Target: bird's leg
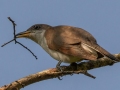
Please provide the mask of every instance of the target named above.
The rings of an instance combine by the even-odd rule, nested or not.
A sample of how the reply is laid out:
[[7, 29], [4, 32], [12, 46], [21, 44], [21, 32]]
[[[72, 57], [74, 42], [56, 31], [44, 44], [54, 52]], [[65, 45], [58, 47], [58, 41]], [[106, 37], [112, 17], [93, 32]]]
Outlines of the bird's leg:
[[[59, 61], [56, 66], [56, 69], [57, 67], [58, 71], [63, 72], [63, 71], [60, 66], [60, 65], [62, 62], [63, 61]], [[62, 80], [59, 75], [58, 78], [60, 80]]]
[[63, 72], [62, 67], [61, 69], [60, 65], [62, 62], [63, 61], [59, 61], [56, 66], [56, 67], [59, 71]]

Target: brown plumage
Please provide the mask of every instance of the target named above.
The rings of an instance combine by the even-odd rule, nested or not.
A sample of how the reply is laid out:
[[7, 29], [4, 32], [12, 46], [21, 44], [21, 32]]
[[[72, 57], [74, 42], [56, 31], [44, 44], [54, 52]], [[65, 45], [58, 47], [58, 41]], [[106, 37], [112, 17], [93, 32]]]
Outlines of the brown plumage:
[[[47, 42], [49, 48], [56, 51], [60, 52], [64, 54], [72, 56], [79, 57], [82, 59], [93, 60], [98, 60], [96, 59], [101, 58], [105, 56], [106, 56], [111, 59], [113, 60], [117, 60], [114, 56], [100, 46], [98, 45], [96, 39], [88, 32], [80, 28], [68, 26], [58, 26], [54, 27], [50, 29], [49, 28], [45, 34], [46, 39], [50, 39]], [[91, 50], [88, 50], [89, 49]]]
[[[107, 51], [97, 44], [97, 42], [95, 38], [88, 32], [83, 29], [75, 27], [69, 26], [63, 26], [65, 25], [57, 26], [53, 27], [45, 24], [35, 24], [26, 31], [24, 32], [22, 32], [16, 35], [17, 38], [24, 37], [28, 38], [34, 41], [40, 45], [44, 50], [54, 58], [60, 62], [65, 62], [69, 63], [78, 62], [82, 60], [94, 60], [94, 61], [105, 56], [111, 59], [112, 60], [119, 61], [119, 60]], [[60, 65], [60, 63], [57, 64]]]

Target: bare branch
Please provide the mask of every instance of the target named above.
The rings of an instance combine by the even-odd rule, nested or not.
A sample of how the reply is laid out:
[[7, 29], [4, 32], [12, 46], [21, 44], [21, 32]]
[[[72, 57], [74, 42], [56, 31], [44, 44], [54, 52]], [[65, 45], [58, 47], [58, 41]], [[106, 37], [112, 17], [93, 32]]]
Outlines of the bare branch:
[[[57, 68], [53, 68], [46, 70], [33, 74], [30, 75], [25, 77], [13, 82], [10, 84], [4, 86], [0, 88], [0, 90], [20, 90], [21, 88], [25, 88], [24, 87], [34, 83], [37, 82], [45, 80], [54, 78], [59, 77], [65, 76], [66, 75], [77, 74], [81, 73], [89, 76], [90, 76], [89, 73], [87, 73], [86, 71], [92, 69], [101, 67], [109, 65], [112, 66], [111, 64], [118, 63], [113, 61], [108, 58], [102, 58], [96, 61], [80, 62], [82, 63], [78, 64], [77, 65], [77, 70], [73, 69], [76, 68], [75, 66], [61, 66], [61, 67], [64, 72], [59, 72]], [[115, 54], [114, 56], [118, 58], [119, 60], [120, 58], [120, 54]], [[86, 72], [86, 73], [86, 74], [84, 73]]]

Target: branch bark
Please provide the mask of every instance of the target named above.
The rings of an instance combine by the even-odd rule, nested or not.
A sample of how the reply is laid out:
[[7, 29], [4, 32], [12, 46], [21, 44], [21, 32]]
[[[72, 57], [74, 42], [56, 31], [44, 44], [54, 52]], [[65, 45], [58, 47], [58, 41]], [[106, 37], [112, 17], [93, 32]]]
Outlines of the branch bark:
[[[59, 72], [57, 68], [53, 68], [49, 69], [33, 74], [27, 76], [22, 78], [7, 85], [5, 85], [1, 87], [0, 86], [0, 90], [20, 90], [21, 88], [25, 88], [24, 87], [34, 83], [37, 82], [49, 79], [56, 78], [57, 76], [57, 78], [67, 75], [77, 74], [81, 73], [93, 78], [95, 77], [86, 72], [87, 70], [91, 70], [92, 69], [101, 67], [109, 65], [111, 66], [115, 63], [118, 63], [113, 61], [108, 58], [105, 57], [100, 59], [96, 61], [94, 61], [82, 62], [78, 64], [77, 65], [77, 69], [75, 65], [65, 66], [61, 66], [61, 67], [64, 72]], [[120, 54], [115, 54], [114, 56], [118, 58], [120, 61]]]

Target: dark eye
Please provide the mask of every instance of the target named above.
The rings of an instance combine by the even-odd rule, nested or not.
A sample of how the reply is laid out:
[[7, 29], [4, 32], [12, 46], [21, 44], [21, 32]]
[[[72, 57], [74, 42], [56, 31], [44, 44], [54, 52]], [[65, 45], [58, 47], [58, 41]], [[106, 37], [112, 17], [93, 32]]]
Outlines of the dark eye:
[[41, 28], [40, 26], [36, 25], [34, 25], [33, 28], [37, 30]]

